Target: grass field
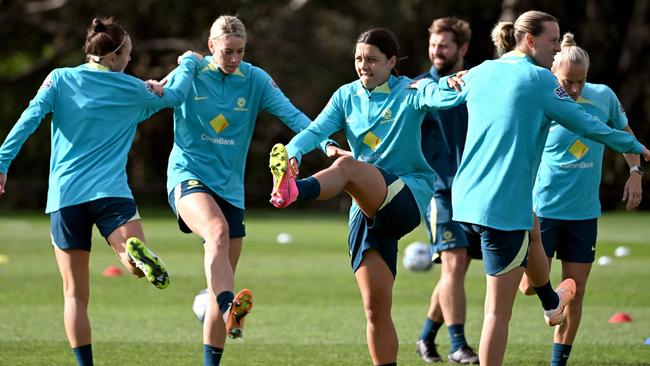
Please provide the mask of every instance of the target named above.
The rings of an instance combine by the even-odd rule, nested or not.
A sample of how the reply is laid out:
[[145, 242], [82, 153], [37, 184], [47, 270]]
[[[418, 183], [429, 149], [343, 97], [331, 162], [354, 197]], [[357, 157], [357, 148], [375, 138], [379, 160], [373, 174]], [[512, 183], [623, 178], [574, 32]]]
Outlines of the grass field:
[[[228, 342], [222, 365], [371, 365], [365, 341], [365, 320], [358, 290], [349, 266], [346, 241], [347, 221], [345, 215], [292, 211], [263, 211], [248, 214], [245, 246], [237, 275], [236, 288], [248, 287], [255, 293], [255, 309], [247, 321], [245, 339]], [[108, 265], [119, 265], [113, 253], [95, 232], [91, 262], [91, 293], [90, 314], [93, 327], [93, 347], [96, 365], [200, 365], [202, 361], [201, 327], [192, 314], [191, 307], [194, 295], [205, 286], [200, 241], [194, 236], [180, 234], [168, 212], [142, 209], [148, 243], [167, 261], [172, 276], [170, 288], [160, 291], [143, 280], [128, 276], [107, 279], [100, 274]], [[646, 213], [605, 215], [600, 221], [598, 255], [612, 255], [618, 245], [631, 247], [632, 256], [614, 259], [612, 266], [594, 266], [589, 284], [582, 323], [571, 358], [571, 365], [650, 365], [650, 347], [643, 342], [650, 337], [650, 215]], [[40, 214], [17, 214], [1, 213], [0, 218], [0, 253], [10, 260], [0, 265], [0, 365], [70, 365], [74, 363], [62, 325], [62, 300], [60, 279], [49, 241], [47, 216]], [[424, 318], [430, 293], [439, 275], [439, 268], [423, 273], [412, 273], [401, 267], [401, 258], [395, 285], [393, 314], [400, 340], [398, 363], [402, 365], [424, 365], [413, 351]], [[548, 365], [553, 331], [544, 324], [538, 299], [519, 295], [516, 300], [505, 363], [509, 365]], [[465, 333], [471, 345], [478, 347], [485, 285], [481, 262], [477, 262], [470, 267], [467, 279], [468, 319]], [[608, 324], [607, 319], [618, 310], [628, 312], [635, 321], [625, 324]], [[424, 230], [419, 228], [401, 241], [401, 249], [411, 241], [424, 239]], [[438, 339], [440, 353], [446, 355], [450, 342], [443, 327]], [[292, 233], [294, 240], [290, 245], [276, 244], [275, 237], [280, 232]], [[558, 266], [554, 265], [553, 282], [558, 283]]]

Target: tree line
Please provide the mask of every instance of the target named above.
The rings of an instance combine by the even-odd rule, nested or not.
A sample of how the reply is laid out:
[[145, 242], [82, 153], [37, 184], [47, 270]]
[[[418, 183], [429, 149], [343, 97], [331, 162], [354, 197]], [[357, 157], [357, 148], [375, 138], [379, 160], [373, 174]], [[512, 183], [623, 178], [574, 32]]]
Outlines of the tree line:
[[[609, 85], [617, 94], [627, 113], [632, 128], [643, 143], [650, 144], [650, 126], [646, 123], [650, 114], [650, 71], [648, 56], [650, 4], [643, 0], [586, 0], [569, 2], [514, 0], [453, 1], [449, 0], [361, 0], [353, 1], [293, 0], [253, 1], [249, 0], [199, 1], [186, 2], [166, 0], [114, 1], [102, 0], [52, 0], [0, 1], [0, 93], [0, 139], [4, 139], [48, 73], [55, 67], [75, 66], [85, 62], [82, 50], [86, 28], [95, 16], [112, 16], [128, 30], [133, 41], [132, 60], [126, 72], [142, 79], [161, 79], [176, 65], [176, 56], [189, 49], [207, 54], [207, 38], [212, 21], [220, 14], [238, 15], [247, 26], [248, 38], [245, 60], [265, 69], [296, 106], [313, 119], [338, 87], [355, 79], [352, 54], [355, 40], [361, 32], [373, 27], [386, 27], [395, 32], [400, 40], [403, 56], [397, 68], [402, 75], [414, 76], [428, 69], [430, 65], [427, 55], [428, 27], [434, 18], [455, 15], [470, 22], [473, 35], [466, 58], [471, 66], [494, 57], [494, 49], [488, 36], [497, 20], [514, 20], [521, 12], [532, 9], [549, 12], [558, 18], [562, 32], [575, 32], [578, 44], [590, 53], [591, 63], [588, 80]], [[173, 142], [172, 113], [167, 109], [155, 115], [140, 127], [130, 154], [128, 169], [130, 183], [139, 204], [166, 205], [165, 178], [167, 158]], [[49, 119], [46, 119], [24, 146], [9, 170], [8, 193], [0, 201], [0, 208], [26, 207], [39, 208], [44, 206], [49, 166]], [[259, 118], [249, 153], [246, 183], [248, 207], [266, 207], [271, 181], [266, 165], [268, 151], [275, 142], [288, 142], [292, 132], [271, 115], [263, 114]], [[618, 154], [608, 151], [605, 156], [601, 194], [604, 208], [617, 207], [628, 174], [625, 160]], [[307, 174], [326, 164], [326, 157], [316, 152], [306, 157], [300, 172]], [[333, 199], [332, 208], [346, 205]], [[334, 135], [339, 142], [345, 141], [342, 135]]]

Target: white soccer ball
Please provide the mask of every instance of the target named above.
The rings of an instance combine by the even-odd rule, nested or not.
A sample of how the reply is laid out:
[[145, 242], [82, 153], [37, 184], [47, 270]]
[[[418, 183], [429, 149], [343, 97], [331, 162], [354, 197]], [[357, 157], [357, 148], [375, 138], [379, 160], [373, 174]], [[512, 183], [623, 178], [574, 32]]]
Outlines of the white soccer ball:
[[403, 260], [403, 265], [408, 269], [412, 271], [426, 271], [431, 268], [433, 263], [432, 258], [432, 251], [431, 247], [428, 243], [420, 242], [413, 242], [408, 245], [405, 250]]
[[293, 238], [291, 234], [282, 232], [284, 233], [279, 233], [276, 238], [277, 243], [282, 244], [291, 244], [293, 240]]
[[616, 257], [623, 257], [628, 256], [632, 253], [631, 252], [630, 248], [624, 246], [620, 246], [616, 248], [614, 253]]
[[603, 266], [608, 266], [613, 264], [613, 261], [611, 257], [607, 256], [602, 256], [598, 259], [597, 263], [598, 265]]
[[197, 319], [202, 323], [203, 323], [205, 316], [208, 304], [209, 298], [209, 294], [208, 289], [203, 289], [195, 296], [194, 301], [192, 306], [192, 310]]

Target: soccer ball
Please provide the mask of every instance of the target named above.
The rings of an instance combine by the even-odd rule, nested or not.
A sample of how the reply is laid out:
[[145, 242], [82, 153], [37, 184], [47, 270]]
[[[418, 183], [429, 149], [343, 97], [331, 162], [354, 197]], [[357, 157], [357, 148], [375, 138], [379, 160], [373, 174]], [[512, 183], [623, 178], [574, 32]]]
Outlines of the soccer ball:
[[202, 323], [203, 323], [205, 316], [208, 304], [209, 298], [209, 294], [208, 289], [203, 289], [195, 296], [194, 301], [192, 306], [192, 310], [197, 319]]
[[412, 271], [426, 271], [431, 268], [433, 263], [432, 258], [432, 251], [430, 245], [426, 243], [422, 242], [413, 242], [406, 247], [403, 259], [403, 265], [408, 269]]

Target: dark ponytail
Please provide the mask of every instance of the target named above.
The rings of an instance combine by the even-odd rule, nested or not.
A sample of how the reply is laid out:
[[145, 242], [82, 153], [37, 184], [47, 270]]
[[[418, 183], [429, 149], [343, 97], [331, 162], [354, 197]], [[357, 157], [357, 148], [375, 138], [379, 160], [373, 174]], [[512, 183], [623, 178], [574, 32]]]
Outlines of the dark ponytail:
[[87, 35], [84, 47], [84, 51], [89, 59], [98, 62], [105, 56], [111, 53], [119, 54], [122, 47], [128, 34], [121, 26], [113, 22], [113, 18], [94, 18], [90, 26], [87, 30]]

